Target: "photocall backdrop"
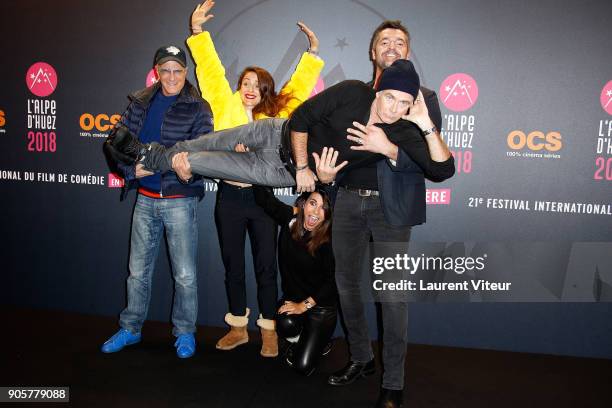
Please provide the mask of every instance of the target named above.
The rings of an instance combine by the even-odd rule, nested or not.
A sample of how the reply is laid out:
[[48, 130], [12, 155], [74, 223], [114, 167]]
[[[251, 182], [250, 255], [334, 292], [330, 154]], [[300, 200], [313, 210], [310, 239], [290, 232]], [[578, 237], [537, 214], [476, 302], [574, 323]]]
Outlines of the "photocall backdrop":
[[[371, 80], [372, 69], [367, 50], [372, 31], [384, 19], [401, 19], [412, 35], [412, 57], [424, 85], [438, 93], [443, 117], [442, 135], [456, 157], [457, 176], [441, 184], [428, 183], [428, 223], [413, 229], [414, 246], [438, 255], [494, 255], [487, 269], [488, 276], [521, 277], [518, 295], [494, 298], [465, 293], [453, 302], [412, 303], [408, 340], [419, 343], [612, 358], [612, 346], [612, 210], [612, 59], [609, 45], [611, 4], [604, 1], [513, 1], [288, 1], [284, 0], [218, 1], [206, 26], [211, 33], [232, 85], [245, 65], [259, 65], [272, 72], [278, 85], [288, 79], [308, 41], [294, 24], [301, 19], [320, 37], [320, 55], [326, 62], [316, 92], [345, 79]], [[153, 53], [162, 44], [185, 44], [194, 1], [62, 2], [33, 1], [3, 2], [0, 6], [1, 48], [0, 137], [4, 267], [0, 295], [1, 303], [116, 316], [124, 306], [131, 215], [135, 194], [120, 203], [121, 179], [110, 173], [100, 147], [127, 103], [126, 94], [150, 84]], [[227, 309], [223, 271], [213, 214], [216, 184], [206, 182], [207, 195], [199, 205], [199, 324], [221, 326]], [[172, 299], [172, 282], [166, 252], [161, 248], [148, 318], [168, 321]], [[250, 307], [257, 309], [250, 254], [246, 255]], [[276, 193], [288, 203], [295, 198], [283, 188]], [[437, 273], [436, 281], [452, 281], [452, 276]], [[192, 60], [188, 79], [195, 84]], [[374, 309], [369, 309], [370, 322], [375, 320]]]

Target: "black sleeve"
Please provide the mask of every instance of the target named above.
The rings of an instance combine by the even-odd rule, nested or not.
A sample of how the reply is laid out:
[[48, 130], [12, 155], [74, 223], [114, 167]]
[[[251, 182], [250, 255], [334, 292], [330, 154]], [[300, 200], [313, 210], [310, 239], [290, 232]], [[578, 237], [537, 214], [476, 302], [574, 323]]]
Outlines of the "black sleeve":
[[256, 203], [272, 218], [279, 224], [284, 224], [289, 222], [293, 216], [293, 207], [284, 203], [277, 198], [275, 196], [271, 188], [253, 185], [253, 190]]
[[321, 265], [322, 283], [320, 287], [311, 295], [317, 304], [321, 302], [328, 303], [337, 297], [337, 290], [335, 280], [335, 263], [332, 248], [330, 243], [324, 243], [319, 249], [317, 255], [319, 258], [319, 264]]
[[422, 170], [426, 178], [435, 182], [441, 182], [451, 177], [455, 173], [454, 159], [452, 155], [445, 162], [437, 162], [432, 160], [426, 143], [420, 131], [416, 125], [406, 121], [402, 121], [401, 125], [387, 128], [391, 135], [390, 140], [394, 143], [410, 157]]
[[356, 96], [354, 95], [359, 93], [360, 88], [368, 87], [360, 81], [352, 80], [347, 80], [336, 84], [304, 102], [294, 111], [289, 122], [290, 130], [300, 132], [308, 132], [309, 127], [317, 123], [324, 122], [328, 116], [341, 106], [348, 104], [353, 103]]

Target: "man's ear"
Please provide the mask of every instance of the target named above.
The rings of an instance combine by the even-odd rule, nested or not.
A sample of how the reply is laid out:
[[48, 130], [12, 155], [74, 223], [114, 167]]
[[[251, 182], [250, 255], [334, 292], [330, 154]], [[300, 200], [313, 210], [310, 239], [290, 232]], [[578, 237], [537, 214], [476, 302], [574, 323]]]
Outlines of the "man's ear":
[[372, 47], [371, 51], [370, 60], [373, 61], [375, 60], [375, 51]]

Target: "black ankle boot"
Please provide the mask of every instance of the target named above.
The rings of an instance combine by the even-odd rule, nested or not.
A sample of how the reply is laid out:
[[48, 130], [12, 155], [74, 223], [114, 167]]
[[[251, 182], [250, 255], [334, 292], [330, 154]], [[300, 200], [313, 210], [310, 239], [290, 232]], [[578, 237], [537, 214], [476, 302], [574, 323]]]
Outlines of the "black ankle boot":
[[378, 400], [374, 408], [398, 408], [403, 406], [403, 390], [391, 390], [381, 387], [381, 389]]
[[359, 378], [374, 374], [376, 370], [374, 359], [373, 359], [366, 363], [362, 363], [351, 361], [342, 369], [328, 377], [328, 384], [336, 386], [349, 385]]
[[126, 126], [118, 126], [110, 133], [107, 139], [104, 143], [103, 149], [114, 161], [128, 165], [133, 165], [141, 158], [141, 154], [146, 150], [147, 146], [139, 141], [137, 137], [132, 134]]

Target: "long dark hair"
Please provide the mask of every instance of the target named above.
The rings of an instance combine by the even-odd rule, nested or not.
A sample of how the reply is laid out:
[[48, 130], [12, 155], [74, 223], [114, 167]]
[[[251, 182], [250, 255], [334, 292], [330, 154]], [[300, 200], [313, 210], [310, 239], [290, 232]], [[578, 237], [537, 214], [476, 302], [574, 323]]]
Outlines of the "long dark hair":
[[[325, 243], [331, 241], [332, 210], [330, 200], [328, 195], [323, 189], [317, 189], [313, 192], [306, 192], [301, 194], [296, 200], [295, 205], [298, 209], [296, 221], [292, 225], [290, 229], [292, 238], [296, 241], [300, 242], [305, 245], [310, 255], [313, 256], [318, 248]], [[307, 201], [313, 193], [317, 193], [322, 197], [324, 216], [324, 220], [316, 229], [309, 234], [305, 234], [308, 232], [304, 227], [304, 207]]]
[[252, 112], [254, 116], [258, 114], [263, 114], [270, 117], [276, 117], [286, 106], [293, 97], [291, 93], [283, 93], [277, 94], [275, 90], [275, 83], [273, 78], [267, 70], [256, 66], [249, 66], [244, 69], [240, 75], [237, 86], [237, 90], [239, 90], [245, 75], [249, 72], [253, 72], [258, 76], [259, 89], [261, 97], [261, 102], [254, 107]]

